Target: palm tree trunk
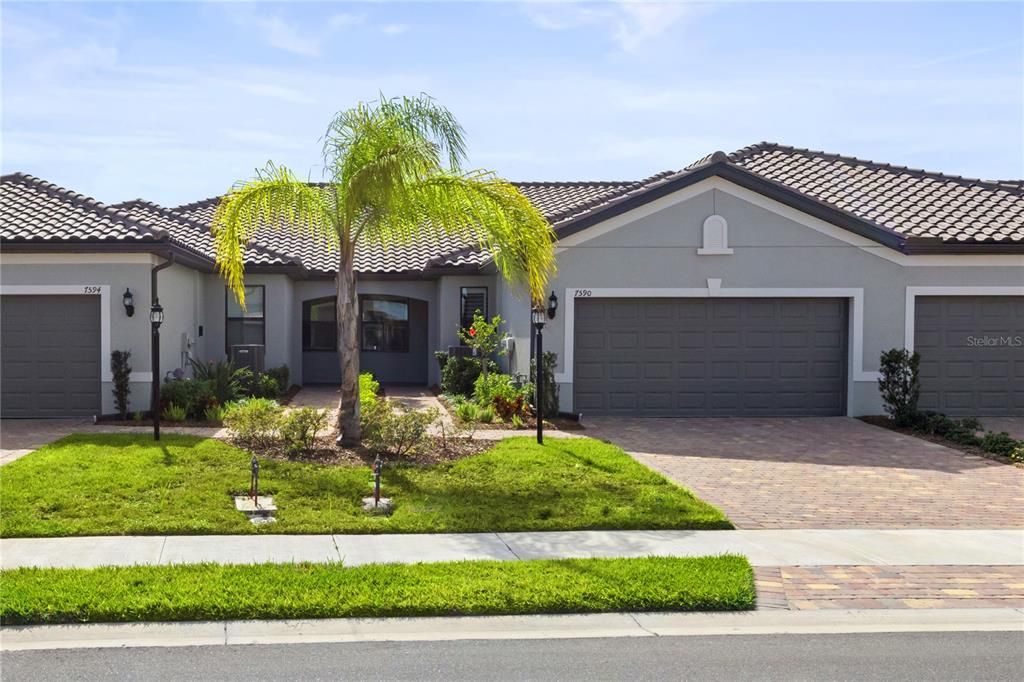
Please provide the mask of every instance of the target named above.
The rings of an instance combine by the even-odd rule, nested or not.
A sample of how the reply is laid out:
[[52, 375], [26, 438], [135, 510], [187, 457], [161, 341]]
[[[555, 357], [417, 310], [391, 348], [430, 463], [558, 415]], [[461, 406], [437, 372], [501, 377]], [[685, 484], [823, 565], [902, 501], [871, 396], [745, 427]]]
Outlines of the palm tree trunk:
[[347, 239], [341, 239], [338, 271], [336, 280], [337, 286], [336, 313], [337, 320], [338, 352], [341, 374], [341, 383], [339, 413], [339, 445], [348, 446], [358, 445], [361, 438], [359, 403], [358, 301], [354, 268], [354, 245]]

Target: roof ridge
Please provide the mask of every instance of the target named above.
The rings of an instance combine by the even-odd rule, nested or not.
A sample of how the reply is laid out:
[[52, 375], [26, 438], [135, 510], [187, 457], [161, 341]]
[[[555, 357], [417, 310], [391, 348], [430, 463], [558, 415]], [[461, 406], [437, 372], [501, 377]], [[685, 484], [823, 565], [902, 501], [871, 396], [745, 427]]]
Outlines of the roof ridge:
[[743, 148], [728, 155], [729, 161], [734, 163], [745, 160], [763, 151], [776, 150], [820, 157], [827, 159], [866, 166], [877, 169], [904, 173], [920, 177], [956, 182], [967, 185], [978, 185], [992, 189], [1011, 190], [1019, 189], [1024, 191], [1024, 181], [1010, 181], [988, 180], [951, 174], [884, 162], [831, 152], [798, 147], [767, 141], [763, 141]]
[[169, 231], [134, 217], [114, 205], [108, 205], [94, 198], [74, 191], [38, 177], [24, 172], [16, 172], [2, 176], [1, 181], [16, 181], [22, 184], [36, 188], [51, 196], [67, 202], [75, 206], [102, 213], [119, 221], [127, 228], [134, 229], [144, 236], [151, 236], [155, 238], [169, 238]]

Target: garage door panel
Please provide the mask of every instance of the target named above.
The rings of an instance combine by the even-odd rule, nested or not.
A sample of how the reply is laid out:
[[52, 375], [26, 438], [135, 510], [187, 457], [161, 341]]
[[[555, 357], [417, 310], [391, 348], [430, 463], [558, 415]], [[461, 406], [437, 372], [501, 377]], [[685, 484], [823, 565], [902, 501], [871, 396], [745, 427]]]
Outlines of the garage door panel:
[[[654, 416], [843, 414], [845, 404], [846, 376], [846, 304], [844, 300], [808, 299], [578, 299], [574, 369], [574, 393], [578, 410], [592, 413], [643, 414]], [[613, 370], [631, 356], [640, 364], [642, 380], [630, 372]], [[644, 326], [635, 342], [637, 332], [632, 313], [637, 310]], [[630, 313], [619, 317], [615, 311], [619, 306]], [[675, 340], [665, 348], [661, 342], [667, 338]]]
[[3, 417], [37, 417], [90, 416], [100, 413], [101, 358], [100, 301], [98, 296], [5, 295], [0, 298], [0, 374], [3, 379], [0, 398]]
[[953, 416], [976, 415], [1024, 415], [1024, 347], [1017, 343], [1017, 338], [1024, 335], [1024, 297], [996, 297], [950, 296], [946, 297], [918, 297], [915, 302], [915, 348], [921, 355], [920, 375], [922, 392], [919, 404], [922, 409], [945, 412]]

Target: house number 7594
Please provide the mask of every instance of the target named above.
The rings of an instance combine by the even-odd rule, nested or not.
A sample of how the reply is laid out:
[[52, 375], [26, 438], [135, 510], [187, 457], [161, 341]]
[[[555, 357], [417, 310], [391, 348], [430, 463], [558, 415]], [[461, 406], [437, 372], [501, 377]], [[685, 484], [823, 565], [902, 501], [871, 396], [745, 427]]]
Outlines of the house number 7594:
[[592, 290], [588, 289], [575, 289], [574, 297], [592, 297]]

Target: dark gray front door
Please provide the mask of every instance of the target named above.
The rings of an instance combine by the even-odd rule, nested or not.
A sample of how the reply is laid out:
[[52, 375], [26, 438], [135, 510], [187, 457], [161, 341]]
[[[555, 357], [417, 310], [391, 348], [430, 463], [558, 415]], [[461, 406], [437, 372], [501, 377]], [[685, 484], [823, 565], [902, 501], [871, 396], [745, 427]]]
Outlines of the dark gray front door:
[[844, 415], [847, 380], [847, 305], [845, 299], [579, 299], [575, 300], [574, 409], [585, 414], [660, 416], [729, 416]]
[[100, 296], [32, 296], [5, 295], [0, 298], [0, 392], [0, 413], [4, 417], [46, 417], [91, 416], [100, 413], [101, 367]]
[[987, 297], [950, 296], [946, 297], [917, 297], [915, 305], [915, 348], [921, 355], [920, 377], [921, 389], [920, 408], [961, 416], [1006, 415], [1017, 416], [1024, 415], [1024, 296]]

